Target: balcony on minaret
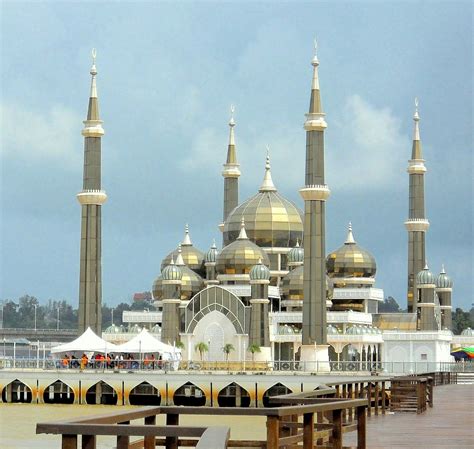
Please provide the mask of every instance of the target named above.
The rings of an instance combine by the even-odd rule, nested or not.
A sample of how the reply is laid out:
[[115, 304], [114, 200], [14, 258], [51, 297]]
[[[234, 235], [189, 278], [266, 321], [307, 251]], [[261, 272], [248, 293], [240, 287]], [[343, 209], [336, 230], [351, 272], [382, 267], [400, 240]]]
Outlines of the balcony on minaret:
[[83, 120], [84, 126], [82, 130], [82, 135], [85, 137], [101, 137], [103, 136], [105, 132], [102, 126], [103, 122], [102, 120], [85, 120], [84, 122]]
[[311, 112], [305, 114], [306, 118], [306, 120], [304, 124], [304, 128], [306, 131], [323, 130], [327, 128], [327, 124], [324, 117], [325, 117], [325, 113], [321, 112]]
[[107, 193], [103, 190], [85, 189], [78, 193], [77, 196], [78, 202], [82, 205], [97, 205], [101, 206], [105, 203], [107, 199]]
[[299, 190], [299, 192], [304, 201], [326, 201], [330, 195], [330, 191], [327, 185], [323, 184], [324, 185], [307, 185], [303, 188]]
[[427, 170], [425, 164], [424, 165], [425, 160], [423, 159], [411, 159], [408, 166], [407, 171], [410, 174], [424, 174]]
[[429, 228], [430, 224], [428, 220], [424, 218], [411, 218], [404, 222], [407, 231], [412, 232], [426, 232]]

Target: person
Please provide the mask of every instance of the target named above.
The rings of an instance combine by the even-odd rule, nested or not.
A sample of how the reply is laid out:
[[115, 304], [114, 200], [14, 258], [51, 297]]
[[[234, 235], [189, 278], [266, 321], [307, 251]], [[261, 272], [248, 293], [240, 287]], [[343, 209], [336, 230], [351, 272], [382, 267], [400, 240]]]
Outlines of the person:
[[62, 360], [62, 367], [64, 368], [68, 368], [69, 366], [69, 358], [67, 354], [66, 353]]
[[154, 354], [152, 354], [151, 357], [151, 366], [153, 370], [155, 369], [156, 359]]
[[81, 358], [80, 369], [82, 372], [87, 366], [88, 362], [88, 358], [86, 354], [84, 352]]

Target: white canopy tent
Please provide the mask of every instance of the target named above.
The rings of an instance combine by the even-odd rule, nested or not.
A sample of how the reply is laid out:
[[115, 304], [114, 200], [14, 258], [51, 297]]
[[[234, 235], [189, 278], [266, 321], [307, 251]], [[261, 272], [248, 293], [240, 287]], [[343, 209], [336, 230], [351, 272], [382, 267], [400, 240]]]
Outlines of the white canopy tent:
[[119, 347], [112, 343], [108, 342], [95, 334], [90, 327], [89, 327], [83, 334], [71, 342], [60, 345], [52, 348], [50, 353], [72, 353], [76, 352], [87, 353], [95, 352], [102, 353], [114, 353], [119, 352]]
[[181, 350], [173, 346], [168, 345], [160, 341], [154, 337], [144, 328], [140, 333], [129, 341], [118, 346], [117, 348], [117, 352], [126, 353], [137, 353], [141, 354], [150, 353], [160, 353], [165, 361], [177, 358], [171, 356], [176, 355], [180, 358]]

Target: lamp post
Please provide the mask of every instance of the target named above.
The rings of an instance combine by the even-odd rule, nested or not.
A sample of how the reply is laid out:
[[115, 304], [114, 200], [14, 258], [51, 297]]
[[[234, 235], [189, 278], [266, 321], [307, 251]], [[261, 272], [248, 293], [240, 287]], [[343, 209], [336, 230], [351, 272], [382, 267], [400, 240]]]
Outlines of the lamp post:
[[60, 306], [58, 306], [57, 309], [57, 330], [59, 330], [60, 322], [59, 318]]
[[0, 308], [1, 308], [1, 316], [0, 325], [0, 329], [3, 329], [4, 325], [3, 327], [4, 319], [4, 305], [2, 301]]
[[34, 330], [36, 333], [37, 329], [37, 304], [34, 304]]
[[114, 323], [114, 308], [111, 308], [111, 324], [113, 327]]

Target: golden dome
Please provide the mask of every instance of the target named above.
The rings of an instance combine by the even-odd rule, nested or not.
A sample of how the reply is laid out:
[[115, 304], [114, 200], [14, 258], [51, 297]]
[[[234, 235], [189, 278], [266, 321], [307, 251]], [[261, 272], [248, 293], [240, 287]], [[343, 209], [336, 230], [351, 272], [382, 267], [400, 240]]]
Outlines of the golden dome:
[[[205, 276], [204, 257], [204, 253], [195, 247], [194, 247], [190, 238], [188, 225], [186, 225], [185, 230], [185, 235], [183, 240], [180, 245], [181, 245], [181, 252], [184, 263], [190, 268], [194, 271], [201, 276]], [[162, 260], [161, 267], [161, 272], [167, 266], [169, 265], [172, 259], [176, 260], [178, 256], [179, 248], [177, 248], [171, 252]]]
[[372, 254], [357, 245], [353, 237], [351, 224], [349, 224], [348, 236], [346, 242], [338, 249], [327, 256], [326, 261], [327, 274], [332, 278], [374, 278], [376, 271], [376, 262]]
[[269, 157], [267, 156], [266, 170], [264, 180], [257, 194], [235, 208], [229, 215], [224, 224], [224, 246], [236, 240], [239, 234], [241, 221], [244, 220], [247, 234], [249, 239], [261, 247], [295, 247], [298, 238], [301, 242], [303, 235], [303, 215], [296, 205], [279, 194], [272, 181], [270, 169]]
[[[182, 254], [178, 248], [178, 255], [176, 261], [176, 266], [180, 268], [182, 273], [181, 282], [181, 300], [189, 300], [203, 288], [204, 284], [203, 279], [195, 272], [190, 268], [184, 264]], [[152, 291], [153, 297], [155, 301], [163, 298], [163, 277], [161, 273], [155, 280], [153, 284]]]
[[[287, 275], [282, 278], [281, 285], [281, 290], [283, 299], [294, 300], [304, 300], [304, 285], [303, 281], [304, 271], [304, 265], [299, 265], [299, 266], [290, 271]], [[333, 291], [333, 287], [330, 281], [326, 275], [326, 299], [332, 299]]]
[[244, 222], [242, 219], [240, 233], [237, 239], [225, 247], [217, 257], [216, 269], [219, 274], [233, 275], [236, 274], [249, 274], [252, 267], [260, 262], [269, 267], [270, 262], [266, 253], [258, 246], [247, 238]]

